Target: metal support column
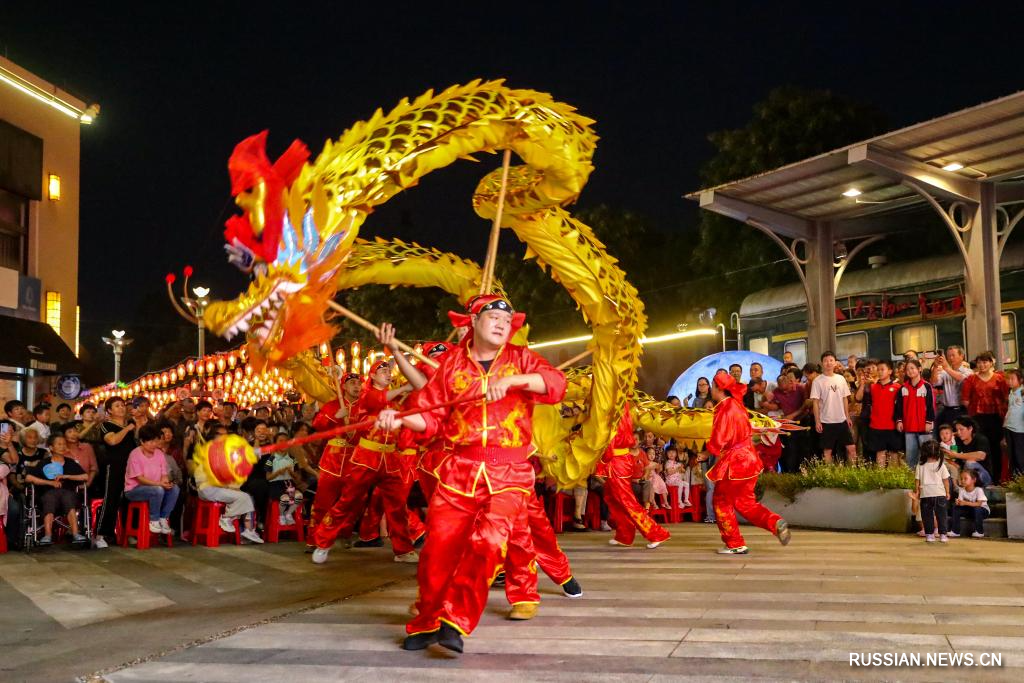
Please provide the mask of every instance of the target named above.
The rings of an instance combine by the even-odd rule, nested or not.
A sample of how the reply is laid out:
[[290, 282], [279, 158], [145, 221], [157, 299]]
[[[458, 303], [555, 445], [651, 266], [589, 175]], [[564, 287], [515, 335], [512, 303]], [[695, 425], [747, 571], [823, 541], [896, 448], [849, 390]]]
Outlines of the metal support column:
[[966, 346], [971, 358], [986, 350], [992, 350], [997, 360], [997, 367], [1002, 368], [1001, 299], [999, 272], [999, 238], [997, 232], [995, 186], [990, 183], [981, 183], [980, 201], [975, 208], [970, 230], [965, 233], [966, 269]]
[[807, 358], [808, 362], [817, 362], [824, 350], [835, 350], [836, 337], [833, 227], [830, 222], [816, 223], [811, 238], [807, 240], [806, 265], [806, 276], [808, 292], [808, 319]]

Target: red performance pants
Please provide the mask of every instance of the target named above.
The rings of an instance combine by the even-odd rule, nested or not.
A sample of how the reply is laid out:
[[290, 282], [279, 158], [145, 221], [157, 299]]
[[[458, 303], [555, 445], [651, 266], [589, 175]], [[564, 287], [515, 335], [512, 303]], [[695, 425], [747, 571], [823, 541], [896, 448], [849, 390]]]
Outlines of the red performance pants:
[[722, 539], [726, 547], [734, 548], [746, 545], [739, 528], [736, 515], [737, 511], [749, 522], [774, 534], [776, 525], [782, 517], [756, 501], [754, 492], [757, 476], [745, 479], [737, 480], [723, 479], [714, 483], [713, 504], [716, 519]]
[[[503, 567], [507, 554], [515, 566], [528, 568], [534, 559], [534, 549], [527, 524], [522, 523], [533, 480], [533, 468], [527, 463], [488, 467], [486, 477], [481, 476], [470, 492], [460, 492], [443, 485], [437, 487], [429, 504], [427, 540], [421, 552], [418, 570], [419, 594], [416, 604], [418, 613], [407, 625], [407, 633], [412, 634], [436, 631], [443, 620], [467, 635], [475, 628], [487, 603], [490, 584]], [[466, 481], [481, 467], [481, 463], [457, 458], [455, 463], [445, 469], [444, 482]]]
[[[380, 537], [380, 523], [384, 515], [384, 503], [383, 496], [378, 488], [374, 488], [369, 503], [366, 508], [359, 526], [359, 539], [363, 541], [370, 541]], [[426, 527], [416, 512], [406, 507], [409, 537], [415, 542], [426, 532]], [[390, 527], [388, 533], [390, 534]]]
[[655, 522], [639, 504], [633, 492], [629, 479], [609, 475], [605, 482], [604, 489], [605, 501], [608, 506], [610, 522], [615, 526], [615, 540], [625, 545], [632, 545], [637, 530], [650, 542], [660, 542], [670, 539], [670, 533]]
[[342, 493], [344, 481], [343, 477], [320, 470], [317, 482], [317, 490], [313, 500], [310, 522], [310, 529], [315, 529], [323, 517], [340, 499]]
[[517, 523], [528, 525], [537, 560], [529, 562], [527, 566], [518, 566], [513, 563], [522, 555], [510, 552], [505, 562], [506, 582], [506, 595], [510, 604], [539, 601], [536, 566], [538, 565], [553, 582], [560, 586], [572, 579], [572, 571], [567, 557], [558, 544], [556, 535], [545, 512], [543, 504], [536, 495], [530, 495], [522, 517]]
[[424, 499], [429, 503], [432, 498], [438, 483], [438, 479], [431, 474], [420, 469], [416, 469], [416, 473]]
[[344, 476], [345, 484], [340, 498], [323, 517], [313, 533], [313, 541], [318, 548], [328, 549], [339, 536], [347, 539], [354, 529], [357, 518], [366, 506], [370, 488], [375, 486], [380, 493], [394, 553], [398, 556], [414, 550], [409, 535], [407, 508], [406, 503], [411, 485], [411, 480], [404, 471], [388, 473], [384, 464], [377, 470], [355, 464], [351, 460], [345, 463]]

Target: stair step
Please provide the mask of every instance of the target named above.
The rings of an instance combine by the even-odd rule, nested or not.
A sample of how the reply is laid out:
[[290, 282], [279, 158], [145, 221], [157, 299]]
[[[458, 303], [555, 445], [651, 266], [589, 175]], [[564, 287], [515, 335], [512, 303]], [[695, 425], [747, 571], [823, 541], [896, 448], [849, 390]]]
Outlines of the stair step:
[[984, 532], [986, 537], [991, 538], [1007, 538], [1007, 522], [1005, 517], [989, 517], [984, 522]]
[[1004, 487], [998, 486], [990, 486], [985, 488], [986, 497], [989, 502], [990, 506], [994, 503], [1005, 503], [1005, 495], [1006, 491]]

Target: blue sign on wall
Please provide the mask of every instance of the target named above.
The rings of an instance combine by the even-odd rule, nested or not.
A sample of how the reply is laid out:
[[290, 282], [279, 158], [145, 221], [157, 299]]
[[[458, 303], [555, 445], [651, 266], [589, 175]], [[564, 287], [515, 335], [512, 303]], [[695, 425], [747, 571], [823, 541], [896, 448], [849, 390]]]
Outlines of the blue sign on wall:
[[41, 320], [42, 294], [41, 279], [19, 275], [18, 284], [18, 307], [15, 309], [0, 307], [0, 314], [19, 318], [37, 321]]

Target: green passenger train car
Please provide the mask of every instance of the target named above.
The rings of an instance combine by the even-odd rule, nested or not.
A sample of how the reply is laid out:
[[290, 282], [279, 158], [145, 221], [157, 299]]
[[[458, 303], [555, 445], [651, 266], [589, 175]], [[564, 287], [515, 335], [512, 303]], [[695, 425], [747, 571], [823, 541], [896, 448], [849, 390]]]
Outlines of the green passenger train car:
[[[869, 269], [846, 272], [841, 280], [835, 303], [837, 326], [836, 356], [844, 361], [849, 356], [900, 359], [907, 350], [913, 350], [927, 358], [952, 344], [965, 345], [964, 310], [964, 270], [961, 256], [953, 254], [891, 264], [877, 263]], [[781, 358], [786, 351], [792, 352], [794, 362], [801, 364], [807, 361], [807, 307], [802, 285], [796, 283], [754, 292], [742, 301], [740, 313], [740, 347]], [[999, 265], [1002, 305], [1000, 349], [990, 349], [1002, 358], [1005, 367], [1019, 367], [1018, 340], [1024, 312], [1024, 245], [1007, 245]], [[968, 348], [968, 359], [986, 350]]]

